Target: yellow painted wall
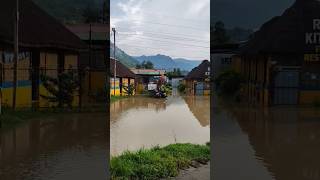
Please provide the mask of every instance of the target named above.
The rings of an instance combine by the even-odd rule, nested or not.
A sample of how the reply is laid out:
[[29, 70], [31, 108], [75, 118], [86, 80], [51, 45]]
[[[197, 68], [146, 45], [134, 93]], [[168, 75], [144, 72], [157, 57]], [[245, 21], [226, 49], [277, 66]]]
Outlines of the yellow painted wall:
[[[30, 64], [30, 57], [27, 57], [18, 61], [18, 73], [17, 101], [16, 103], [18, 108], [21, 107], [32, 107], [32, 89], [31, 85]], [[58, 73], [57, 71], [58, 67], [58, 58], [57, 54], [53, 53], [49, 53], [41, 52], [40, 55], [40, 74], [45, 74], [51, 77], [56, 78]], [[1, 103], [5, 106], [12, 107], [12, 100], [13, 90], [12, 85], [8, 86], [1, 89], [2, 95]], [[13, 82], [13, 73], [12, 69], [13, 65], [13, 62], [8, 62], [3, 65], [6, 70], [3, 71], [5, 75], [2, 80], [4, 83], [8, 84]], [[77, 55], [66, 55], [65, 58], [65, 67], [69, 67], [71, 64], [73, 68], [77, 69], [78, 63]], [[50, 103], [45, 99], [40, 96], [39, 99], [39, 107], [49, 107], [55, 104]], [[40, 82], [39, 87], [39, 91], [40, 95], [49, 95], [49, 93]], [[74, 106], [78, 106], [79, 98], [78, 94], [75, 94], [75, 99], [73, 103]]]
[[204, 90], [204, 96], [209, 96], [210, 94], [210, 90]]
[[[53, 53], [40, 53], [40, 64], [41, 74], [44, 74], [53, 78], [57, 78], [58, 76], [58, 55]], [[50, 94], [40, 82], [39, 87], [39, 96], [40, 94], [39, 101], [39, 107], [51, 107], [56, 105], [55, 103], [51, 103], [46, 100], [45, 98], [41, 97], [41, 95], [46, 96], [50, 96]]]
[[[130, 85], [133, 85], [135, 88], [135, 79], [130, 79]], [[134, 91], [133, 95], [137, 94], [136, 93], [136, 89], [134, 89]]]
[[114, 78], [110, 78], [110, 95], [120, 96], [121, 95], [120, 90], [120, 79], [118, 78], [116, 78], [115, 85], [116, 83], [115, 88], [115, 93], [114, 90]]
[[[25, 57], [21, 58], [23, 59], [19, 59], [17, 66], [17, 90], [16, 103], [16, 107], [20, 108], [27, 107], [31, 106], [31, 84], [29, 72], [30, 62], [30, 57]], [[1, 91], [2, 93], [2, 98], [0, 103], [1, 103], [5, 106], [7, 106], [12, 107], [13, 93], [13, 59], [12, 52], [11, 54], [11, 60], [8, 59], [4, 60], [7, 61], [3, 64], [4, 72], [3, 70], [2, 82], [4, 87], [3, 87]], [[7, 59], [8, 58], [8, 56], [9, 52], [7, 55]]]
[[315, 102], [320, 102], [320, 91], [314, 90], [310, 90], [308, 91], [300, 91], [299, 103], [302, 104], [311, 104]]
[[129, 79], [127, 78], [122, 78], [122, 83], [121, 81], [122, 85], [122, 95], [125, 95], [123, 96], [128, 95], [125, 91], [125, 88], [124, 87], [129, 85]]
[[[31, 107], [31, 86], [27, 86], [25, 87], [19, 87], [17, 88], [16, 105], [19, 108]], [[12, 107], [13, 93], [13, 88], [2, 88], [2, 105], [6, 107]]]

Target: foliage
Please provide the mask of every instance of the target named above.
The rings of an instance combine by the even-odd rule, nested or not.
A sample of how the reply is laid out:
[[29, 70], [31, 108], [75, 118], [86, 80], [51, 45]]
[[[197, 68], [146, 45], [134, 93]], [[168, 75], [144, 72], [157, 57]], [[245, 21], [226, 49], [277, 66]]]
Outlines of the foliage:
[[182, 74], [180, 68], [174, 68], [173, 71], [169, 72], [167, 72], [167, 75], [169, 78], [174, 77], [181, 76]]
[[41, 75], [41, 80], [45, 88], [49, 93], [49, 95], [46, 95], [40, 94], [41, 97], [47, 99], [49, 102], [56, 103], [59, 108], [63, 108], [66, 104], [70, 109], [72, 107], [72, 103], [74, 98], [74, 94], [78, 88], [79, 86], [79, 82], [78, 77], [76, 71], [71, 70], [69, 71], [58, 74], [58, 78], [53, 78], [45, 75]]
[[320, 108], [320, 99], [315, 99], [312, 104], [313, 104], [314, 107]]
[[128, 84], [130, 85], [126, 86], [123, 87], [125, 92], [128, 96], [132, 96], [134, 94], [135, 88], [134, 84]]
[[126, 152], [120, 156], [111, 158], [111, 175], [112, 179], [159, 179], [164, 178], [173, 177], [178, 175], [180, 169], [188, 168], [192, 162], [196, 161], [204, 163], [208, 162], [210, 159], [210, 147], [205, 145], [181, 144], [173, 144], [162, 148], [158, 146], [151, 149], [150, 150], [142, 149], [136, 152]]
[[161, 86], [160, 88], [160, 92], [161, 91], [167, 94], [167, 95], [172, 93], [172, 88], [171, 84], [167, 83], [166, 84]]
[[[62, 22], [67, 23], [83, 23], [87, 21], [90, 16], [94, 14], [94, 17], [99, 17], [99, 22], [106, 18], [102, 16], [107, 14], [103, 12], [107, 9], [108, 10], [107, 6], [110, 4], [105, 1], [106, 0], [33, 0], [34, 2], [44, 10], [54, 17]], [[91, 8], [90, 13], [86, 12], [88, 9], [89, 6]]]
[[182, 83], [180, 83], [177, 88], [179, 92], [185, 94], [186, 92], [186, 85]]
[[239, 73], [232, 71], [226, 71], [222, 73], [215, 79], [215, 85], [216, 83], [217, 90], [220, 95], [224, 95], [229, 96], [235, 95], [240, 91], [243, 81], [243, 79]]
[[227, 34], [227, 32], [225, 28], [224, 23], [221, 21], [219, 21], [215, 23], [213, 31], [213, 44], [216, 45], [228, 43], [230, 39]]
[[136, 67], [138, 69], [154, 69], [154, 66], [152, 62], [150, 61], [144, 61], [140, 64], [137, 64]]
[[82, 15], [84, 19], [85, 23], [95, 23], [100, 21], [101, 17], [101, 15], [97, 9], [95, 4], [93, 3], [89, 3], [89, 1], [87, 5], [84, 9]]

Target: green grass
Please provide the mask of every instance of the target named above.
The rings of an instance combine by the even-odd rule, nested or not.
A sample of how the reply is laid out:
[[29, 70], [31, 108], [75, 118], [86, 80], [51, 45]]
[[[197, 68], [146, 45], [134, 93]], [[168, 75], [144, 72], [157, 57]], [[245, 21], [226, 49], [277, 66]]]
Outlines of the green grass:
[[127, 98], [127, 96], [111, 96], [110, 98], [110, 102], [114, 102], [122, 99]]
[[111, 158], [111, 175], [112, 179], [118, 180], [135, 179], [156, 179], [172, 177], [178, 176], [179, 170], [187, 168], [191, 165], [192, 162], [208, 162], [210, 159], [210, 147], [206, 145], [182, 144], [172, 144], [162, 148], [158, 147], [153, 148], [148, 150], [142, 149], [136, 152], [126, 152], [119, 156]]

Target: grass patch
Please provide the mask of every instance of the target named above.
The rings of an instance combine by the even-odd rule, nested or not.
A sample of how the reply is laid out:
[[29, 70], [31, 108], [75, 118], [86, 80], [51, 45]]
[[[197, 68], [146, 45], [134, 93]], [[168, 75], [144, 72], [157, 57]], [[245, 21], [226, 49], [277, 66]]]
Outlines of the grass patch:
[[208, 162], [210, 159], [210, 150], [209, 146], [205, 145], [183, 144], [173, 144], [162, 148], [158, 147], [158, 146], [148, 150], [142, 149], [136, 152], [126, 152], [119, 156], [111, 158], [111, 178], [115, 180], [138, 179], [157, 179], [164, 178], [173, 177], [178, 176], [179, 170], [187, 168], [194, 162]]
[[111, 96], [110, 98], [110, 102], [114, 102], [122, 99], [127, 98], [127, 96]]

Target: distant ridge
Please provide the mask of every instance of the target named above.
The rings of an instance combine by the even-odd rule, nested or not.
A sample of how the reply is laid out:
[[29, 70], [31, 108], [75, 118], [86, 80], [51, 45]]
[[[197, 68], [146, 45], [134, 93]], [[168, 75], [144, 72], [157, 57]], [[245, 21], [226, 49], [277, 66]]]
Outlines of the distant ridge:
[[173, 70], [175, 68], [179, 68], [184, 71], [191, 71], [194, 67], [198, 66], [201, 62], [201, 60], [190, 60], [182, 58], [178, 58], [174, 59], [169, 56], [158, 54], [159, 55], [149, 56], [142, 55], [144, 56], [139, 56], [133, 57], [140, 63], [144, 61], [148, 61], [152, 62], [157, 69], [163, 69], [169, 71]]

